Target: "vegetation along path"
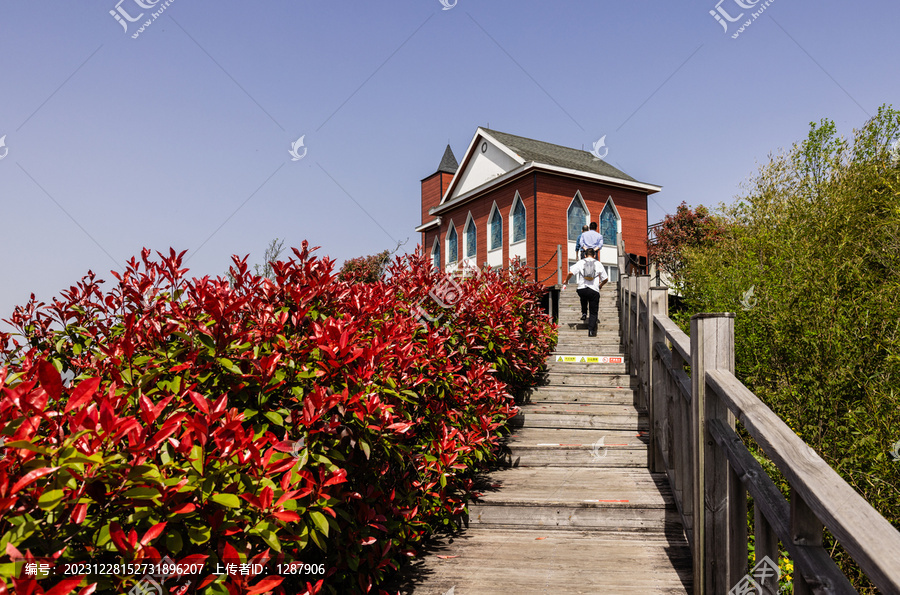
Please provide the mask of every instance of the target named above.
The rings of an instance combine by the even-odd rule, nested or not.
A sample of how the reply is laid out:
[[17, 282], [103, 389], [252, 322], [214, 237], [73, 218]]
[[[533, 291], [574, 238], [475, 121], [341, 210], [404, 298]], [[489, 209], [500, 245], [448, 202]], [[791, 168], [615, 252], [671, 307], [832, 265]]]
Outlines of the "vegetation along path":
[[627, 373], [627, 361], [621, 348], [615, 284], [609, 284], [602, 290], [597, 337], [588, 337], [574, 289], [561, 293], [558, 347], [548, 362], [547, 382], [526, 395], [509, 440], [509, 466], [489, 475], [483, 495], [469, 506], [468, 528], [450, 538], [444, 538], [415, 567], [404, 592], [419, 595], [476, 595], [550, 593], [632, 594], [691, 592], [691, 556], [666, 477], [647, 470], [646, 414], [634, 407], [634, 379]]

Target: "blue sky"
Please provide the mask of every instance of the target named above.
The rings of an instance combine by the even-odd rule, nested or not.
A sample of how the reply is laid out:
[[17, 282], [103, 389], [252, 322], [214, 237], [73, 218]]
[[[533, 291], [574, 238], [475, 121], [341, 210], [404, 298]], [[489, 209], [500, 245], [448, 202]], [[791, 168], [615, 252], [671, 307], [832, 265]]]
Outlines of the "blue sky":
[[[629, 3], [591, 0], [554, 3], [529, 0], [459, 1], [446, 11], [439, 0], [378, 2], [268, 1], [264, 3], [174, 1], [135, 39], [138, 27], [167, 1], [139, 0], [72, 2], [0, 2], [0, 154], [0, 209], [3, 284], [0, 288], [0, 319], [34, 293], [47, 301], [92, 269], [103, 279], [143, 248], [188, 250], [192, 275], [222, 274], [234, 253], [258, 263], [268, 242], [276, 236], [295, 246], [305, 239], [337, 261], [390, 248], [409, 238], [402, 250], [413, 249], [418, 240], [420, 179], [434, 172], [448, 141], [460, 159], [478, 125], [581, 149], [606, 134], [607, 161], [640, 180], [664, 187], [650, 202], [649, 221], [658, 221], [680, 203], [715, 205], [733, 200], [741, 185], [770, 154], [805, 137], [809, 122], [831, 117], [846, 136], [887, 103], [900, 107], [899, 38], [900, 2], [773, 1], [753, 20], [765, 0], [724, 0], [717, 14], [740, 18], [725, 31], [712, 15], [716, 1]], [[302, 134], [307, 154], [293, 162], [288, 150]], [[143, 18], [124, 29], [109, 11]], [[753, 22], [734, 39], [740, 23]]]

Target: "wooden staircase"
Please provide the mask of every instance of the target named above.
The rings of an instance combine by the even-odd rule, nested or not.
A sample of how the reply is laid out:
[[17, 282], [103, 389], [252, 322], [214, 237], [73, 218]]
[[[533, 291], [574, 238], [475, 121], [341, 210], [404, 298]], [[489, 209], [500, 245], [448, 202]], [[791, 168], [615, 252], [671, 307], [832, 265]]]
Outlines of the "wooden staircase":
[[469, 506], [468, 528], [456, 535], [439, 540], [424, 559], [416, 563], [401, 592], [422, 595], [448, 595], [562, 593], [619, 594], [689, 593], [691, 589], [691, 558], [666, 476], [647, 471], [646, 415], [633, 406], [635, 380], [628, 373], [628, 362], [621, 348], [615, 285], [610, 283], [602, 290], [597, 337], [588, 337], [574, 285], [560, 295], [559, 344], [549, 360], [545, 384], [523, 396], [520, 413], [513, 421], [514, 432], [507, 438], [508, 467], [491, 473], [482, 489], [483, 495]]

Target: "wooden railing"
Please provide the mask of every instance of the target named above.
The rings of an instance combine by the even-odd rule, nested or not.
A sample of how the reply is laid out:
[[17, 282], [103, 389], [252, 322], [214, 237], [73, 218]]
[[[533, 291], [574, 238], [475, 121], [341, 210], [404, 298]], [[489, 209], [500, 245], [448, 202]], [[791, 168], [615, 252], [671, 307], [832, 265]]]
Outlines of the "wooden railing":
[[[823, 547], [823, 528], [827, 528], [882, 593], [900, 594], [900, 534], [772, 411], [734, 376], [734, 313], [698, 314], [691, 318], [690, 337], [668, 318], [668, 288], [649, 286], [649, 276], [624, 276], [618, 284], [623, 343], [639, 383], [634, 403], [649, 413], [648, 468], [667, 474], [692, 552], [695, 594], [726, 595], [748, 574], [747, 493], [753, 498], [756, 562], [767, 556], [778, 563], [780, 541], [795, 564], [794, 593], [857, 593]], [[791, 485], [789, 503], [735, 432], [737, 419]], [[777, 594], [777, 582], [768, 581], [764, 593]]]

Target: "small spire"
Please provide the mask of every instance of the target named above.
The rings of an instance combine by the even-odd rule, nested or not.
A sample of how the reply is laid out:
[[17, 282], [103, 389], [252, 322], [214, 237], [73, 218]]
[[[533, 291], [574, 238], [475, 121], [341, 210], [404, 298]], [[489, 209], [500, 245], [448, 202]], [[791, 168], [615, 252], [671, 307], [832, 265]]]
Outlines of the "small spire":
[[458, 163], [448, 143], [437, 171], [451, 174], [455, 174], [458, 169]]

